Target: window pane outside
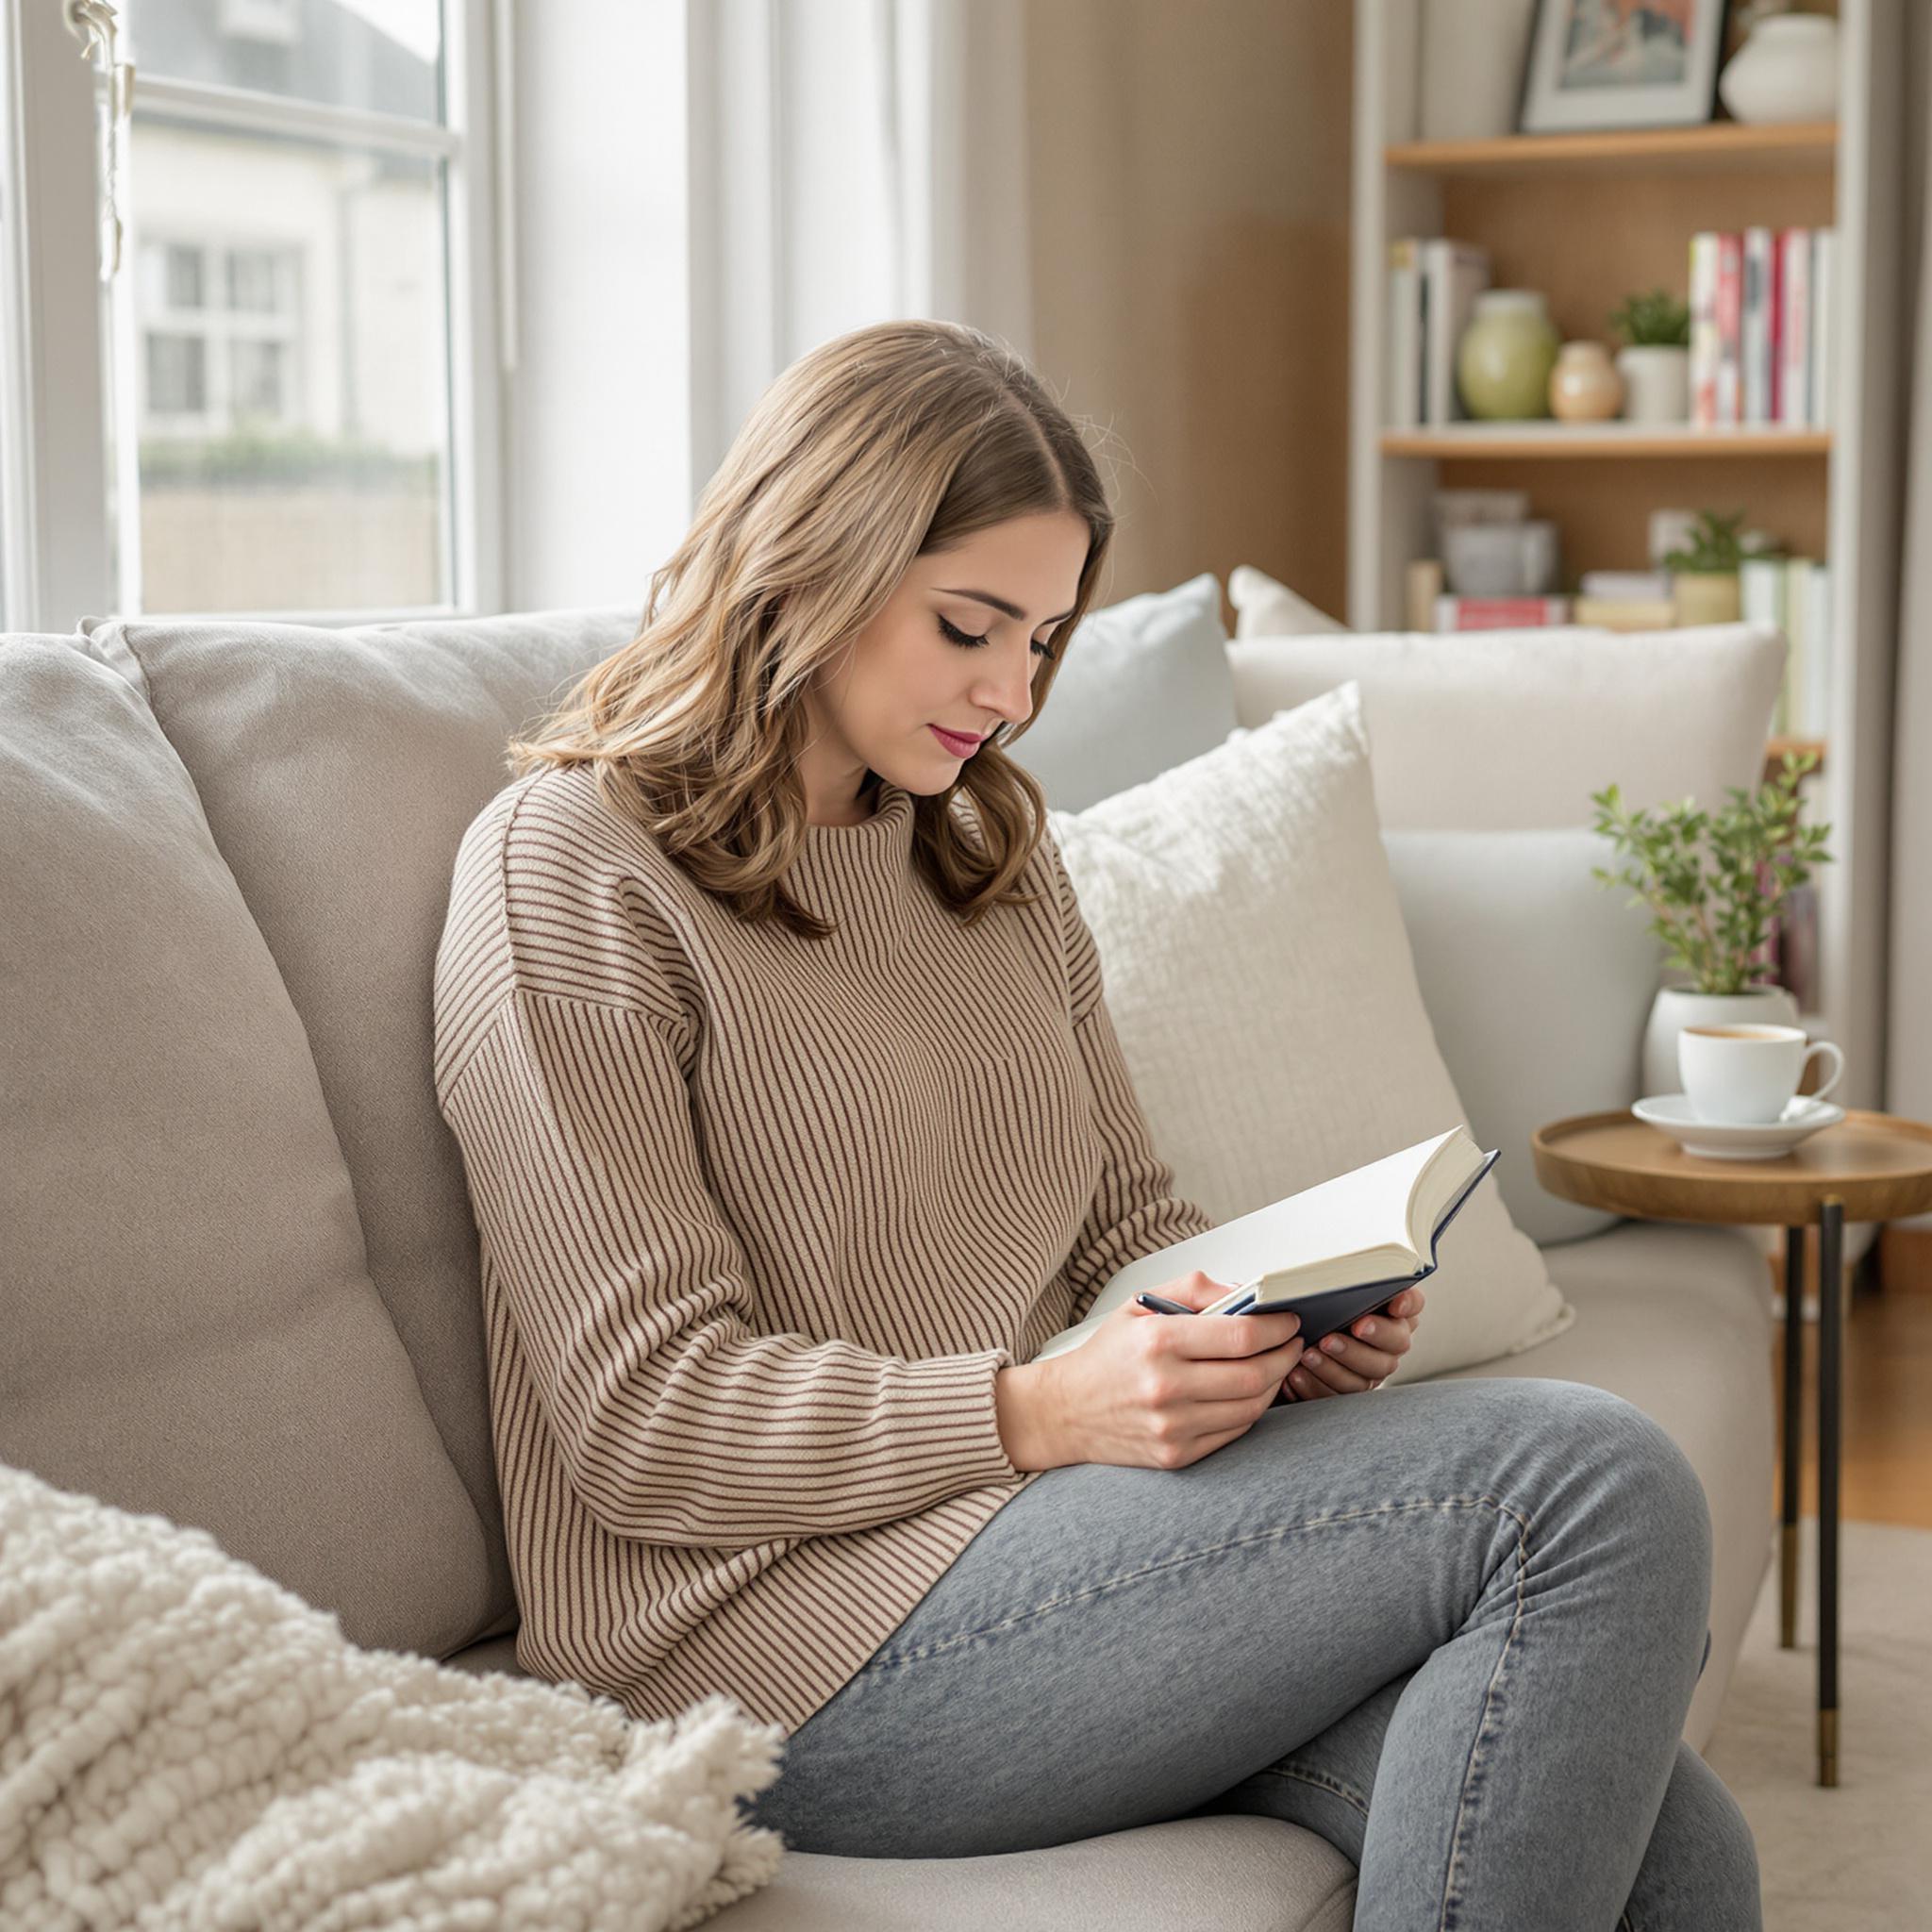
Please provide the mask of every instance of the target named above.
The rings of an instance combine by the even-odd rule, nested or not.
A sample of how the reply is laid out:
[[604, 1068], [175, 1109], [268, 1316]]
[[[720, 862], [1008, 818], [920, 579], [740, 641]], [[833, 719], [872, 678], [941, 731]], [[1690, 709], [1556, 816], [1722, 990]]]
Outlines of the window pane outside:
[[[116, 511], [116, 550], [140, 553], [115, 558], [125, 608], [142, 612], [404, 609], [455, 602], [449, 541], [451, 442], [446, 164], [439, 158], [304, 135], [269, 134], [142, 108], [138, 84], [125, 150], [124, 271], [104, 288], [110, 355], [110, 491], [137, 474], [133, 530]], [[279, 0], [134, 0], [128, 10], [160, 46], [188, 46], [186, 15], [229, 38], [271, 35]], [[339, 29], [363, 46], [379, 0], [366, 0]], [[288, 11], [298, 42], [329, 8], [308, 0]], [[330, 67], [335, 77], [374, 68]]]
[[388, 113], [434, 124], [441, 122], [441, 31], [439, 0], [124, 0], [119, 9], [127, 58], [143, 74], [287, 96], [337, 107]]

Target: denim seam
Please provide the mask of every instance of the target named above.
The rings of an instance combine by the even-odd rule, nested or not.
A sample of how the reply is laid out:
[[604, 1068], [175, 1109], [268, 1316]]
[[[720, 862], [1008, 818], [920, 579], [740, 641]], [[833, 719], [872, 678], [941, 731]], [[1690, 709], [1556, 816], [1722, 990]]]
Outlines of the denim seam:
[[1497, 1690], [1506, 1674], [1512, 1645], [1516, 1642], [1524, 1613], [1526, 1576], [1530, 1559], [1525, 1519], [1512, 1508], [1507, 1511], [1518, 1524], [1518, 1557], [1515, 1610], [1487, 1688], [1482, 1711], [1471, 1745], [1462, 1790], [1458, 1800], [1447, 1863], [1438, 1932], [1454, 1932], [1459, 1902], [1456, 1876], [1462, 1858], [1463, 1836], [1472, 1790], [1481, 1776], [1482, 1743], [1491, 1727], [1491, 1709]]
[[1011, 1628], [1052, 1610], [1070, 1606], [1131, 1582], [1253, 1543], [1282, 1539], [1305, 1530], [1352, 1525], [1392, 1514], [1459, 1507], [1490, 1507], [1518, 1523], [1518, 1552], [1524, 1550], [1524, 1517], [1514, 1506], [1488, 1495], [1424, 1498], [1307, 1519], [1296, 1524], [1275, 1525], [1269, 1529], [1129, 1571], [1067, 1595], [1050, 1598], [1033, 1607], [991, 1625], [979, 1627], [902, 1653], [874, 1656], [861, 1669], [867, 1672], [919, 1661], [978, 1638]]
[[1303, 1783], [1339, 1796], [1357, 1809], [1366, 1820], [1369, 1809], [1369, 1799], [1344, 1781], [1311, 1767], [1302, 1767], [1291, 1761], [1266, 1767], [1258, 1775]]

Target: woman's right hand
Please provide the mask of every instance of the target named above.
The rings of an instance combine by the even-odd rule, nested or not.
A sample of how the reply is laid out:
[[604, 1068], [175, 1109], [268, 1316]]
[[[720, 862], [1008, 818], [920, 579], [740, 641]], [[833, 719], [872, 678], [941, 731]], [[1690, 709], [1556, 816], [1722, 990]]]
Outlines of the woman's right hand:
[[[1037, 1365], [1052, 1374], [1043, 1392], [1067, 1460], [1171, 1469], [1189, 1465], [1244, 1433], [1281, 1393], [1301, 1352], [1299, 1314], [1169, 1316], [1145, 1308], [1131, 1297], [1104, 1319], [1089, 1341]], [[1197, 1270], [1159, 1287], [1159, 1295], [1197, 1310], [1223, 1297], [1230, 1287]]]

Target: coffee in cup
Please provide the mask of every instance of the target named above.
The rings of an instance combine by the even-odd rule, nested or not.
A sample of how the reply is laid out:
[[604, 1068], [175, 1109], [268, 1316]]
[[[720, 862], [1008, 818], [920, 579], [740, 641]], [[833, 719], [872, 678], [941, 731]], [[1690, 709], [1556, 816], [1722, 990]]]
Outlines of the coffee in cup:
[[1811, 1054], [1827, 1053], [1835, 1063], [1827, 1079], [1811, 1098], [1823, 1099], [1840, 1079], [1845, 1066], [1842, 1052], [1833, 1041], [1809, 1040], [1801, 1027], [1761, 1024], [1717, 1024], [1685, 1026], [1678, 1035], [1678, 1063], [1686, 1095], [1698, 1119], [1715, 1124], [1757, 1124], [1776, 1122], [1796, 1095]]

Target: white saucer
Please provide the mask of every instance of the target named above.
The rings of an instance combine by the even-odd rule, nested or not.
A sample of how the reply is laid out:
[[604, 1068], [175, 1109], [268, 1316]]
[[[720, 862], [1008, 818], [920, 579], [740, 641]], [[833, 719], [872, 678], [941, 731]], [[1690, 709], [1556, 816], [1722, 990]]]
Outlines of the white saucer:
[[1810, 1135], [1845, 1119], [1845, 1111], [1840, 1106], [1807, 1095], [1793, 1096], [1778, 1122], [1727, 1124], [1699, 1120], [1684, 1093], [1642, 1097], [1632, 1105], [1633, 1115], [1673, 1136], [1688, 1153], [1714, 1158], [1740, 1159], [1773, 1158], [1790, 1151]]

